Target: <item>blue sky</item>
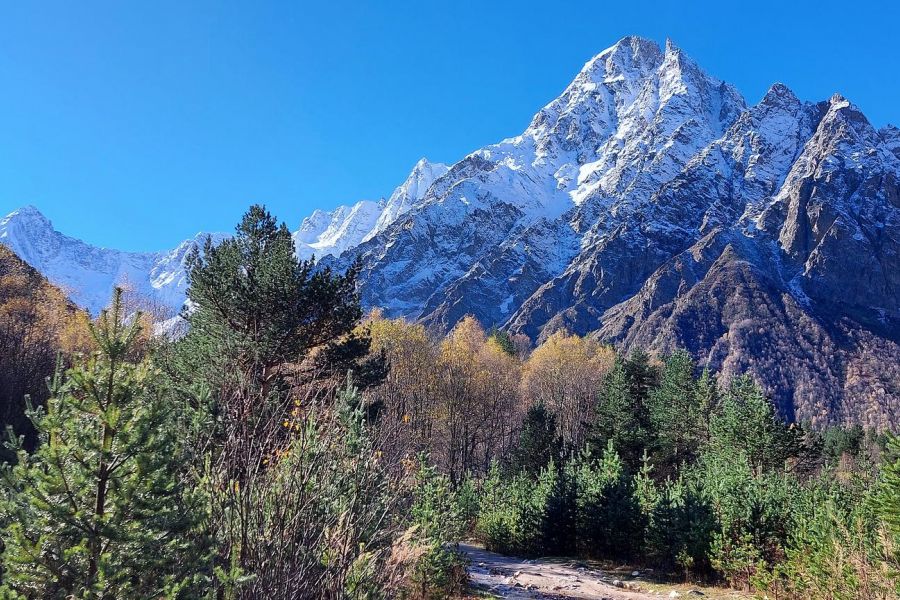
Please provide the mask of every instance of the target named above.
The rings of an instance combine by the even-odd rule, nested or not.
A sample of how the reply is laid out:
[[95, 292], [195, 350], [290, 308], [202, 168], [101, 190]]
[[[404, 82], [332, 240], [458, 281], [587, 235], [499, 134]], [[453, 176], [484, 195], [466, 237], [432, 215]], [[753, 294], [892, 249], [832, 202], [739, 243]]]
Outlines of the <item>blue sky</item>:
[[64, 232], [100, 245], [138, 250], [165, 249], [201, 229], [230, 231], [248, 204], [261, 201], [293, 228], [311, 210], [389, 194], [420, 157], [452, 163], [481, 146], [521, 132], [538, 109], [557, 95], [589, 58], [627, 34], [673, 40], [709, 72], [736, 85], [752, 104], [760, 99], [772, 82], [783, 81], [803, 99], [824, 100], [837, 90], [859, 105], [876, 126], [900, 122], [900, 45], [896, 28], [900, 13], [893, 3], [855, 2], [589, 2], [314, 2], [193, 2], [5, 2], [0, 9], [0, 215], [26, 204], [35, 204]]

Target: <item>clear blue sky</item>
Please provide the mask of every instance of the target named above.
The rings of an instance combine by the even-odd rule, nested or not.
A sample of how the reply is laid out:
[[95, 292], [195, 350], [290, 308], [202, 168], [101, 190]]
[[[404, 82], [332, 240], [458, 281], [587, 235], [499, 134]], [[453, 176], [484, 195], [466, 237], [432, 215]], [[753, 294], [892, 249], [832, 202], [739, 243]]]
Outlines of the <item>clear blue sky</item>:
[[900, 122], [900, 11], [890, 2], [706, 2], [523, 2], [240, 2], [216, 1], [3, 2], [0, 13], [0, 215], [27, 203], [40, 207], [61, 231], [97, 244], [128, 249], [164, 249], [199, 230], [229, 230], [251, 202], [264, 202], [293, 228], [310, 210], [389, 194], [420, 156], [449, 163], [484, 145], [521, 132], [538, 109], [558, 94], [589, 58], [626, 34], [673, 40], [713, 74], [736, 85], [753, 104], [775, 80], [785, 82], [803, 99], [824, 100], [837, 90], [858, 104], [876, 125]]

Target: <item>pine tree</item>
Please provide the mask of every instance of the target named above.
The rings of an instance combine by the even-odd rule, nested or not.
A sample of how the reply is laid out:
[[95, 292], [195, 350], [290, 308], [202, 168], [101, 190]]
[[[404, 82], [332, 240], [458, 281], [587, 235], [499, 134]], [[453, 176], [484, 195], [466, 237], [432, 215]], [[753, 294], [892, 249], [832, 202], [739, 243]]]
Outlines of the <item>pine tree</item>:
[[[888, 449], [892, 455], [885, 461], [881, 471], [881, 480], [877, 494], [875, 503], [878, 508], [881, 518], [887, 527], [894, 540], [894, 547], [900, 549], [900, 438], [891, 435], [888, 442]], [[900, 560], [900, 550], [897, 557]]]
[[493, 339], [505, 353], [512, 356], [516, 356], [516, 348], [509, 333], [493, 327], [488, 335], [489, 339]]
[[[278, 458], [299, 439], [307, 438], [305, 423], [318, 434], [318, 425], [309, 421], [310, 415], [365, 413], [361, 398], [337, 393], [351, 371], [354, 385], [362, 389], [384, 379], [385, 365], [382, 356], [370, 357], [370, 340], [366, 329], [357, 326], [362, 314], [356, 286], [358, 264], [339, 274], [308, 260], [298, 260], [290, 231], [261, 206], [250, 207], [232, 237], [216, 245], [210, 239], [189, 257], [188, 310], [183, 314], [190, 326], [186, 335], [174, 345], [166, 364], [170, 392], [179, 405], [187, 406], [196, 427], [191, 433], [191, 471], [208, 500], [205, 534], [216, 541], [216, 582], [226, 590], [234, 578], [253, 577], [248, 594], [266, 595], [288, 581], [306, 592], [313, 584], [311, 572], [298, 576], [299, 571], [324, 555], [315, 553], [309, 537], [319, 530], [303, 526], [311, 511], [335, 500], [340, 490], [323, 486], [298, 492], [299, 480], [271, 481], [287, 465]], [[302, 504], [313, 490], [323, 503]], [[344, 441], [349, 448], [357, 441], [352, 427]], [[280, 540], [272, 541], [270, 526], [282, 532]], [[298, 547], [313, 554], [291, 559]], [[331, 460], [330, 454], [324, 451], [313, 462]], [[330, 475], [328, 481], [337, 485], [346, 479]], [[342, 569], [332, 556], [333, 573]], [[284, 518], [269, 520], [277, 509]]]
[[320, 350], [312, 369], [317, 376], [336, 376], [340, 382], [352, 368], [357, 386], [364, 388], [384, 378], [384, 362], [378, 359], [366, 360], [369, 350], [369, 339], [364, 332], [354, 331], [362, 313], [356, 288], [359, 265], [354, 265], [344, 274], [333, 273], [330, 269], [317, 267], [312, 260], [297, 260], [291, 232], [260, 205], [250, 207], [237, 227], [235, 236], [216, 245], [208, 237], [202, 251], [197, 250], [188, 258], [190, 285], [187, 293], [190, 309], [184, 315], [191, 327], [179, 346], [177, 371], [188, 381], [201, 379], [215, 389], [227, 387], [239, 378], [242, 384], [261, 389], [263, 397], [284, 379], [280, 367], [286, 363], [300, 363], [314, 349]]
[[535, 518], [535, 546], [531, 549], [530, 554], [553, 555], [562, 555], [571, 551], [575, 536], [575, 508], [574, 483], [557, 461], [551, 460], [540, 473], [534, 485], [531, 504], [538, 509]]
[[599, 459], [593, 458], [586, 452], [568, 464], [568, 471], [573, 482], [575, 498], [575, 513], [578, 551], [581, 555], [596, 557], [631, 557], [640, 544], [640, 509], [636, 501], [631, 478], [625, 473], [625, 466], [610, 439]]
[[697, 438], [701, 446], [709, 442], [711, 434], [710, 429], [710, 425], [715, 413], [718, 411], [720, 403], [718, 387], [714, 377], [709, 369], [704, 369], [699, 379], [697, 380], [695, 389], [696, 405], [699, 411], [698, 419], [696, 423], [697, 431]]
[[784, 470], [786, 459], [799, 456], [802, 451], [802, 431], [794, 425], [788, 425], [781, 420], [772, 404], [759, 387], [748, 375], [733, 380], [710, 424], [712, 450], [721, 454], [741, 453], [747, 460], [757, 475], [769, 470]]
[[[629, 368], [629, 362], [617, 360], [615, 366], [606, 378], [599, 394], [596, 410], [597, 416], [590, 442], [594, 454], [598, 456], [603, 452], [608, 442], [612, 443], [621, 457], [627, 469], [634, 473], [639, 467], [640, 459], [649, 441], [650, 433], [648, 428], [649, 418], [646, 402], [637, 397], [646, 393], [643, 368], [638, 365], [638, 369]], [[631, 375], [636, 375], [640, 380], [637, 384]]]
[[196, 513], [190, 497], [183, 493], [178, 480], [179, 447], [172, 413], [152, 387], [155, 370], [147, 359], [135, 364], [128, 359], [139, 331], [136, 318], [127, 323], [123, 311], [121, 290], [116, 290], [111, 308], [103, 312], [91, 331], [98, 350], [77, 366], [55, 378], [46, 410], [31, 410], [30, 415], [42, 443], [31, 456], [18, 447], [18, 463], [3, 473], [2, 511], [9, 521], [3, 533], [4, 593], [32, 598], [117, 598], [174, 595], [187, 584], [201, 553], [198, 547], [189, 548]]
[[704, 420], [696, 391], [696, 384], [693, 376], [694, 366], [693, 361], [687, 352], [680, 349], [667, 358], [661, 373], [659, 384], [649, 393], [649, 414], [656, 440], [654, 451], [654, 461], [663, 475], [672, 475], [679, 464], [693, 462], [700, 442], [699, 435], [701, 428], [697, 426]]

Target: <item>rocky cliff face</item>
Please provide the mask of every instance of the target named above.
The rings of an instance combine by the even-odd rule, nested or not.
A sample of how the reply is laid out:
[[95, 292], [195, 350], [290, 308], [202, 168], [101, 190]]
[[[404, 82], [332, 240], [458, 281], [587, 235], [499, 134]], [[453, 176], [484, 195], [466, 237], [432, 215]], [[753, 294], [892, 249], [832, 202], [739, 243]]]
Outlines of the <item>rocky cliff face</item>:
[[[728, 374], [750, 370], [765, 386], [786, 416], [816, 422], [859, 422], [877, 426], [900, 423], [900, 130], [889, 126], [876, 131], [856, 107], [838, 95], [819, 103], [802, 102], [786, 87], [776, 83], [759, 103], [749, 107], [735, 89], [706, 73], [677, 47], [629, 36], [590, 60], [561, 95], [539, 111], [523, 134], [477, 150], [450, 167], [421, 161], [389, 199], [316, 212], [303, 221], [294, 237], [300, 257], [314, 256], [340, 269], [361, 258], [363, 303], [446, 331], [468, 313], [485, 324], [527, 334], [538, 341], [560, 328], [595, 336], [628, 350], [637, 346], [663, 353], [684, 346], [703, 364]], [[18, 227], [30, 218], [0, 220], [0, 239], [54, 281], [70, 288], [78, 302], [92, 307], [96, 299], [82, 290], [102, 288], [104, 301], [116, 276], [140, 277], [176, 305], [184, 298], [183, 254], [135, 255], [95, 249], [38, 226]]]

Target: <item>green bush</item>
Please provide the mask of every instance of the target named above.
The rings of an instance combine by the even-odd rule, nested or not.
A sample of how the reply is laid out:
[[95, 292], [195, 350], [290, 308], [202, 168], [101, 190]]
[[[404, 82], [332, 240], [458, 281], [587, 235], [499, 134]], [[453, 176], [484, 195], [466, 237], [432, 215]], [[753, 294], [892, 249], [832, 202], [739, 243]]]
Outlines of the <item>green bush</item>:
[[707, 574], [711, 568], [709, 558], [712, 541], [718, 523], [710, 505], [704, 496], [697, 478], [681, 475], [676, 479], [665, 483], [659, 491], [656, 502], [649, 506], [645, 539], [645, 556], [654, 563], [667, 569], [679, 569], [687, 579], [691, 573]]
[[532, 479], [523, 474], [507, 477], [502, 476], [498, 465], [494, 464], [484, 482], [479, 514], [476, 523], [476, 533], [489, 549], [500, 552], [533, 556], [556, 553], [566, 550], [571, 536], [571, 497], [566, 476], [552, 460], [549, 465], [541, 471], [536, 479]]
[[586, 453], [571, 463], [568, 471], [574, 483], [576, 514], [576, 540], [574, 546], [580, 554], [593, 557], [633, 557], [640, 546], [640, 509], [634, 497], [631, 480], [627, 476], [622, 461], [609, 440], [600, 460], [592, 460]]
[[704, 499], [709, 503], [717, 522], [716, 532], [713, 534], [709, 556], [711, 565], [735, 586], [749, 588], [757, 572], [783, 559], [793, 513], [793, 496], [799, 487], [796, 480], [783, 473], [755, 473], [749, 459], [741, 453], [728, 454], [711, 454], [704, 457], [698, 474], [702, 479]]
[[414, 567], [410, 589], [418, 598], [445, 598], [465, 586], [465, 558], [457, 549], [456, 543], [465, 532], [467, 523], [463, 505], [459, 496], [452, 488], [449, 477], [439, 474], [434, 467], [429, 465], [424, 455], [419, 460], [420, 464], [413, 493], [411, 516], [416, 528], [416, 541], [424, 550]]

